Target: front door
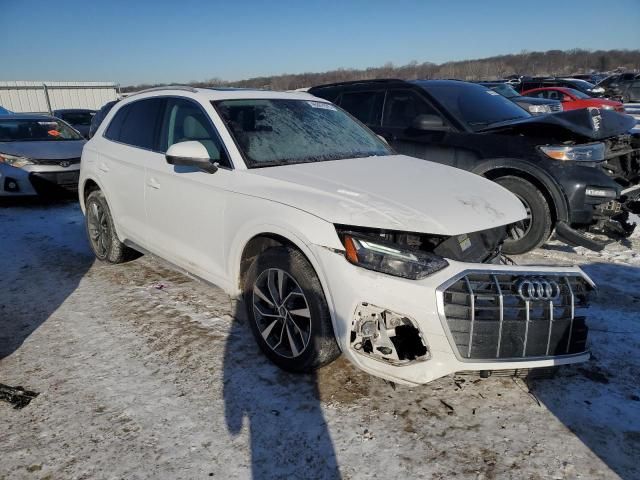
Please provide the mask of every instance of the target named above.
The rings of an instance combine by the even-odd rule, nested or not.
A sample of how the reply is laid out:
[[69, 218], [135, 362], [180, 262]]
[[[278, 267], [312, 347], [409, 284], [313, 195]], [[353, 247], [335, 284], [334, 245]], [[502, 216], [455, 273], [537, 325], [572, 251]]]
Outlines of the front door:
[[145, 202], [149, 227], [147, 242], [151, 250], [179, 266], [214, 283], [220, 284], [225, 281], [224, 244], [224, 220], [227, 197], [226, 187], [233, 172], [229, 167], [229, 160], [215, 129], [208, 115], [196, 101], [182, 97], [170, 97], [167, 101], [160, 130], [159, 149], [163, 153], [173, 144], [185, 141], [199, 141], [206, 147], [212, 160], [220, 163], [220, 168], [213, 174], [204, 172], [194, 167], [176, 166], [167, 163], [162, 153], [157, 160], [148, 165], [145, 182], [146, 197]]

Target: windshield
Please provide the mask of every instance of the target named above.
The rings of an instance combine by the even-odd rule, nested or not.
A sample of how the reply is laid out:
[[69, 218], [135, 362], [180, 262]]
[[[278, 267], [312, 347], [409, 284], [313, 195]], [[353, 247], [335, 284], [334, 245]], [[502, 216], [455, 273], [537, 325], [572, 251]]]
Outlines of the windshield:
[[52, 119], [18, 119], [4, 120], [0, 119], [0, 142], [29, 141], [56, 141], [83, 140], [83, 137], [70, 127], [62, 122]]
[[531, 116], [528, 112], [511, 101], [494, 91], [481, 86], [461, 83], [457, 84], [453, 83], [423, 85], [425, 89], [452, 114], [465, 123], [473, 130], [478, 131], [489, 125], [506, 121], [527, 118]]
[[391, 150], [376, 135], [354, 120], [343, 111], [329, 103], [319, 101], [280, 99], [239, 99], [213, 102], [243, 155], [248, 167], [258, 167], [362, 157], [391, 155]]
[[61, 119], [72, 125], [89, 126], [95, 113], [96, 112], [65, 112], [58, 115]]
[[501, 95], [507, 98], [511, 98], [519, 96], [519, 94], [514, 88], [509, 85], [505, 83], [506, 84], [493, 85], [489, 86], [490, 89], [496, 91]]

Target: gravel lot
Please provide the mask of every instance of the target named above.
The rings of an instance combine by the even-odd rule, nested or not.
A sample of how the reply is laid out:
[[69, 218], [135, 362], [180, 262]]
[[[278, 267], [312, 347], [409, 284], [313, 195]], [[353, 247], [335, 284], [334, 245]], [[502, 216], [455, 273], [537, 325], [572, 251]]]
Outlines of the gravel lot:
[[640, 237], [633, 238], [634, 248], [615, 244], [601, 255], [552, 243], [518, 263], [580, 263], [601, 287], [590, 320], [593, 360], [583, 365], [562, 368], [553, 379], [526, 380], [500, 377], [449, 376], [419, 388], [396, 387], [356, 371], [341, 359], [313, 376], [290, 375], [275, 368], [258, 352], [236, 303], [219, 290], [187, 278], [148, 256], [116, 267], [95, 263], [85, 239], [83, 218], [76, 202], [3, 204], [0, 211], [0, 383], [41, 393], [20, 411], [0, 401], [0, 478], [130, 478], [258, 478], [435, 478], [531, 478], [640, 478], [640, 254]]

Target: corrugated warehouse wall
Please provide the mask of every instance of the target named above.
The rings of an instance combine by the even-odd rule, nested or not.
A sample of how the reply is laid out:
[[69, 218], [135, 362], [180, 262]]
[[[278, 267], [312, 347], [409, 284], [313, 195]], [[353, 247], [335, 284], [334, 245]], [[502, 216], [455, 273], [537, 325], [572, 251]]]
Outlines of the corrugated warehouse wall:
[[79, 108], [100, 109], [105, 103], [118, 99], [118, 84], [110, 82], [51, 82], [29, 81], [0, 81], [0, 106], [17, 113], [47, 113], [51, 110], [73, 108]]

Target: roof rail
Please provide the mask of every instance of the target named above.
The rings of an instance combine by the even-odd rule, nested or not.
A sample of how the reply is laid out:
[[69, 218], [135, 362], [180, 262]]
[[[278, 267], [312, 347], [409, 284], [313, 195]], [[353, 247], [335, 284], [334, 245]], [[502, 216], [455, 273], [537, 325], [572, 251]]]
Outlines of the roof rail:
[[309, 88], [321, 88], [337, 86], [345, 85], [349, 85], [363, 83], [381, 83], [402, 82], [406, 82], [406, 80], [398, 79], [363, 79], [359, 80], [349, 81], [330, 83], [317, 85]]
[[127, 96], [131, 96], [144, 93], [157, 91], [170, 90], [179, 90], [188, 91], [192, 93], [197, 93], [197, 89], [193, 87], [184, 85], [168, 85], [166, 86], [162, 86], [154, 87], [134, 92], [132, 92]]

